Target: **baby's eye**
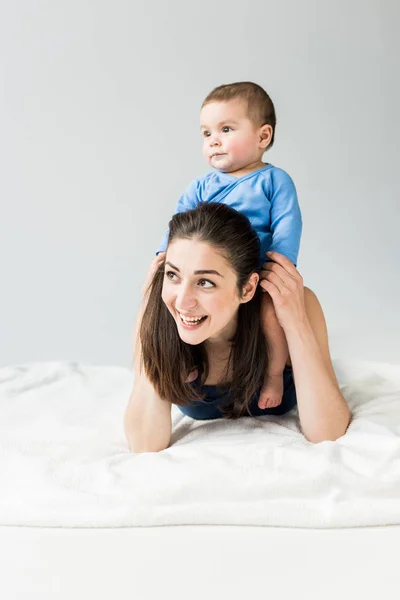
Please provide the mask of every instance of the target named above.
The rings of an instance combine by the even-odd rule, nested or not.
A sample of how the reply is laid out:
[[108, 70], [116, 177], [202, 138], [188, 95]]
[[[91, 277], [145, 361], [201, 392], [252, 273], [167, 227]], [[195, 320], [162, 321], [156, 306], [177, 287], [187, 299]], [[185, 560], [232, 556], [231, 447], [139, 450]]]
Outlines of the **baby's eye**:
[[209, 131], [204, 131], [203, 134], [204, 137], [209, 137], [211, 135]]
[[205, 279], [201, 279], [198, 284], [207, 283], [211, 285], [208, 287], [203, 286], [205, 285], [200, 285], [200, 287], [202, 287], [206, 289], [211, 289], [209, 288], [215, 287], [215, 285], [214, 283], [210, 281]]
[[233, 129], [229, 126], [224, 126], [222, 130], [225, 134], [226, 133], [231, 130]]

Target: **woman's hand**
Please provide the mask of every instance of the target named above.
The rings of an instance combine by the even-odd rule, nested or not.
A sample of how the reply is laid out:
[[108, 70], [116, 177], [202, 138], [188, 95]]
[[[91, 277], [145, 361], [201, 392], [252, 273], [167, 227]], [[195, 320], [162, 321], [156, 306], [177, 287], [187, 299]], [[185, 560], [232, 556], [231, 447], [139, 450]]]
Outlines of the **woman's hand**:
[[155, 274], [161, 265], [165, 260], [166, 252], [160, 252], [153, 260], [147, 273], [145, 282], [142, 288], [142, 292], [143, 296], [145, 296], [152, 281]]
[[304, 295], [303, 279], [292, 262], [288, 258], [281, 254], [276, 252], [268, 252], [267, 256], [273, 261], [264, 263], [261, 270], [259, 285], [271, 295], [278, 321], [285, 333], [308, 320], [305, 306]]

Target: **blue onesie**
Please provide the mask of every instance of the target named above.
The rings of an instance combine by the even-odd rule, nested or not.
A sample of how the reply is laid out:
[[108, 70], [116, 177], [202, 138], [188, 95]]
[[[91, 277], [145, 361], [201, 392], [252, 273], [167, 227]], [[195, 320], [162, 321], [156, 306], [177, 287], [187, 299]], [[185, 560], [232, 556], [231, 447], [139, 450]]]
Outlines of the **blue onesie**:
[[[296, 265], [298, 256], [302, 227], [302, 219], [295, 186], [291, 178], [285, 171], [270, 164], [266, 165], [258, 170], [238, 178], [223, 172], [213, 171], [199, 177], [192, 182], [177, 203], [175, 214], [196, 208], [198, 202], [221, 202], [228, 205], [247, 216], [258, 235], [261, 243], [260, 267], [266, 260], [265, 252], [270, 251], [275, 251], [284, 255]], [[157, 252], [165, 252], [168, 241], [168, 229], [162, 240]]]

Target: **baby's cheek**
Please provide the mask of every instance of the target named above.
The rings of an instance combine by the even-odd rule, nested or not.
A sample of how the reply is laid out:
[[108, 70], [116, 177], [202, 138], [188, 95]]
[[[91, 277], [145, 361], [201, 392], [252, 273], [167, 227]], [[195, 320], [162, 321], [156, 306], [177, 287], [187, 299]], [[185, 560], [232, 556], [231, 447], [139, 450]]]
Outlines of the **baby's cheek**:
[[247, 148], [246, 143], [242, 140], [234, 140], [232, 144], [231, 151], [237, 158], [242, 158], [245, 154], [246, 156]]

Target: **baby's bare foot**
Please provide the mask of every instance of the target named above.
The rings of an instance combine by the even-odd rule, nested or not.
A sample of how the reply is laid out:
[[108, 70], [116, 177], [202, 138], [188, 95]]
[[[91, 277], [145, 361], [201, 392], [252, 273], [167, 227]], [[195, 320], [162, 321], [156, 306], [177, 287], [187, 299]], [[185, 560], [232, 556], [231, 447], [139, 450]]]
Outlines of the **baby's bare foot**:
[[270, 408], [274, 408], [280, 405], [282, 401], [283, 391], [283, 377], [282, 373], [278, 375], [269, 375], [264, 379], [264, 383], [259, 396], [258, 405], [260, 409]]
[[188, 376], [186, 380], [186, 383], [190, 383], [194, 381], [198, 376], [198, 369], [194, 369], [196, 370], [191, 371]]

